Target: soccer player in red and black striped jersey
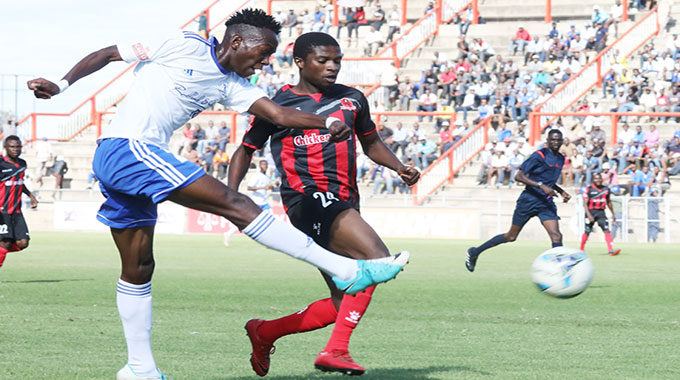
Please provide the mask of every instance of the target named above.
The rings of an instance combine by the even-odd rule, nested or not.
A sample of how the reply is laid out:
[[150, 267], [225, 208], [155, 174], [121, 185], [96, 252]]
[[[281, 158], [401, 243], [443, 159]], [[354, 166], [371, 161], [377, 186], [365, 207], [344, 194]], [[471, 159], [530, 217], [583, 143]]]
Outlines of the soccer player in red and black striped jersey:
[[609, 255], [612, 256], [620, 254], [620, 249], [614, 250], [612, 244], [612, 238], [605, 210], [608, 207], [612, 215], [612, 223], [616, 223], [616, 218], [613, 210], [612, 203], [610, 198], [611, 192], [607, 185], [603, 185], [602, 175], [596, 172], [592, 179], [592, 185], [587, 188], [583, 195], [584, 201], [584, 206], [586, 218], [585, 223], [585, 230], [582, 236], [580, 249], [584, 250], [585, 244], [596, 221], [604, 233]]
[[[287, 213], [293, 225], [313, 238], [317, 243], [335, 253], [355, 258], [376, 258], [389, 256], [389, 251], [378, 235], [359, 215], [359, 195], [356, 182], [356, 138], [360, 142], [365, 153], [376, 163], [396, 171], [405, 183], [413, 186], [421, 174], [413, 167], [404, 165], [382, 141], [371, 118], [368, 101], [359, 90], [335, 83], [341, 65], [342, 53], [337, 41], [326, 33], [308, 33], [300, 36], [295, 42], [293, 55], [300, 72], [300, 82], [295, 86], [285, 86], [271, 99], [280, 105], [339, 119], [353, 130], [351, 139], [340, 142], [329, 141], [330, 136], [326, 131], [314, 129], [295, 130], [274, 125], [260, 118], [255, 118], [241, 145], [233, 155], [229, 172], [229, 186], [237, 189], [247, 170], [255, 150], [262, 148], [271, 136], [271, 151], [282, 178], [281, 195]], [[335, 323], [329, 342], [314, 362], [317, 369], [353, 375], [363, 374], [365, 369], [353, 361], [348, 350], [350, 335], [367, 309], [375, 286], [353, 296], [342, 294], [329, 280], [328, 276], [322, 273], [330, 290], [331, 297], [319, 300], [297, 312], [279, 319], [267, 321], [254, 319], [245, 324], [252, 346], [251, 365], [258, 375], [265, 376], [269, 369], [270, 353], [276, 340], [286, 335], [314, 330]]]
[[0, 160], [0, 266], [1, 268], [8, 252], [13, 252], [25, 249], [29, 243], [29, 236], [28, 229], [21, 210], [22, 194], [26, 194], [30, 197], [32, 209], [38, 206], [38, 201], [24, 184], [24, 177], [27, 163], [19, 157], [22, 151], [22, 144], [20, 138], [14, 135], [10, 135], [5, 140], [4, 147], [7, 154]]

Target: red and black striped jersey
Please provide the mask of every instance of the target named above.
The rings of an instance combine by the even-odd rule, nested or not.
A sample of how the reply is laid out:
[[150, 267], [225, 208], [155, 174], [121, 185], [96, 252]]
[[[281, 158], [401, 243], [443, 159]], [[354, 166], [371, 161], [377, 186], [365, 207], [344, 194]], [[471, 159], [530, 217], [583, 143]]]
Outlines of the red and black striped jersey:
[[322, 94], [303, 95], [295, 93], [293, 87], [286, 85], [279, 90], [272, 100], [280, 105], [319, 115], [338, 118], [353, 130], [352, 136], [345, 141], [334, 143], [329, 141], [331, 134], [325, 129], [295, 129], [276, 126], [260, 118], [255, 118], [243, 139], [243, 145], [257, 150], [263, 147], [271, 135], [271, 152], [282, 178], [281, 195], [285, 206], [295, 195], [312, 191], [331, 192], [359, 209], [359, 196], [356, 181], [356, 135], [367, 135], [376, 132], [376, 127], [370, 117], [370, 111], [367, 99], [359, 90], [339, 84], [335, 84]]
[[11, 163], [3, 156], [0, 162], [0, 212], [11, 214], [17, 213], [21, 213], [21, 200], [24, 187], [24, 177], [27, 164], [23, 159], [19, 158], [17, 164]]
[[604, 184], [600, 189], [593, 184], [587, 188], [583, 195], [584, 199], [589, 210], [604, 210], [606, 207], [610, 197], [610, 189]]

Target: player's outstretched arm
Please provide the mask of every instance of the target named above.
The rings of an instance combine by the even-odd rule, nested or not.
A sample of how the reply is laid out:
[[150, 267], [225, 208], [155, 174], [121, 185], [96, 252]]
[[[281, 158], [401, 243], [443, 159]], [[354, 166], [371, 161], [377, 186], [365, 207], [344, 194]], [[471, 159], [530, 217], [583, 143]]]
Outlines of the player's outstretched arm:
[[254, 152], [254, 149], [241, 145], [236, 150], [233, 155], [229, 166], [228, 175], [228, 186], [234, 190], [238, 191], [238, 187], [245, 176], [252, 160], [252, 156]]
[[264, 97], [254, 102], [251, 106], [248, 112], [264, 119], [275, 125], [287, 128], [308, 129], [328, 129], [331, 135], [331, 141], [336, 142], [344, 141], [350, 137], [351, 131], [349, 127], [337, 119], [308, 113], [291, 108], [281, 106], [275, 103], [268, 98]]
[[417, 182], [420, 176], [419, 170], [412, 166], [404, 165], [396, 156], [391, 149], [388, 148], [380, 137], [376, 131], [367, 135], [357, 135], [364, 151], [369, 158], [376, 163], [396, 171], [405, 183], [411, 186]]
[[63, 78], [59, 83], [55, 83], [43, 78], [30, 79], [27, 83], [29, 89], [32, 90], [37, 98], [49, 99], [53, 96], [58, 94], [71, 84], [82, 78], [101, 69], [110, 62], [122, 60], [118, 48], [114, 45], [102, 49], [90, 54], [77, 63]]

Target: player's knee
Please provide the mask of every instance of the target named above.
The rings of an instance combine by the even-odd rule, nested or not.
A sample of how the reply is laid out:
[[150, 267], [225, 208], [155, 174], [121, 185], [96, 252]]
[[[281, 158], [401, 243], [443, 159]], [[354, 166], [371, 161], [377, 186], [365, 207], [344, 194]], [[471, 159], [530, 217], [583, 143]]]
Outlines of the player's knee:
[[27, 248], [29, 245], [29, 241], [26, 239], [22, 240], [20, 240], [16, 242], [17, 247], [22, 250]]
[[230, 209], [242, 210], [254, 203], [251, 200], [248, 196], [232, 190], [230, 189], [225, 189], [224, 191], [223, 198]]
[[510, 233], [506, 233], [504, 237], [507, 242], [512, 242], [516, 241], [518, 235]]
[[151, 281], [152, 276], [155, 268], [155, 262], [152, 258], [151, 260], [139, 263], [137, 265], [123, 266], [123, 279], [128, 282], [136, 284], [143, 284]]
[[561, 232], [557, 231], [551, 231], [549, 234], [553, 242], [561, 242], [563, 237]]

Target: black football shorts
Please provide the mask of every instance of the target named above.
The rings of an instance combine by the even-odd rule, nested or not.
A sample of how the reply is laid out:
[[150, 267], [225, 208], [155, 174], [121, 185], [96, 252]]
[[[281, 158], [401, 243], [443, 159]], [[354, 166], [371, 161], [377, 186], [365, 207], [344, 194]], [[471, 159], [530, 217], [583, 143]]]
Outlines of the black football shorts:
[[295, 227], [311, 237], [314, 241], [325, 249], [329, 249], [330, 235], [330, 229], [333, 222], [338, 215], [345, 210], [353, 208], [351, 204], [341, 199], [336, 195], [331, 192], [311, 191], [304, 194], [300, 194], [293, 197], [287, 202], [286, 207], [288, 216], [291, 222]]

